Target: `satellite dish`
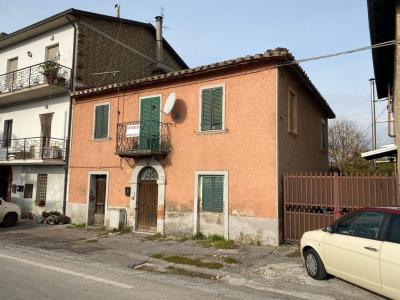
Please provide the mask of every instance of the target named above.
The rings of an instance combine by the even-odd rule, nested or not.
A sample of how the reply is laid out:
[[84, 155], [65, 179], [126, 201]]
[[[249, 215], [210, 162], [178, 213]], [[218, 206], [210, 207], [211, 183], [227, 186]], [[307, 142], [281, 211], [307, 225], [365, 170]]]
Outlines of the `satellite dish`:
[[168, 97], [164, 106], [163, 112], [166, 114], [170, 114], [175, 104], [176, 99], [176, 95], [175, 93], [171, 93]]

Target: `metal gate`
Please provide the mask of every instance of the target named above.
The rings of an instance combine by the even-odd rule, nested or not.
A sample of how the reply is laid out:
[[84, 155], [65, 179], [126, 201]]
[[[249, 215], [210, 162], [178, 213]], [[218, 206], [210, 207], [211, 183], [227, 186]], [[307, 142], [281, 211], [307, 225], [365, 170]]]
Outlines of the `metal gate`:
[[325, 227], [333, 223], [334, 220], [343, 214], [355, 209], [365, 207], [396, 206], [400, 206], [397, 187], [397, 176], [344, 176], [336, 174], [326, 173], [309, 173], [284, 173], [284, 237], [285, 241], [299, 241], [304, 232]]

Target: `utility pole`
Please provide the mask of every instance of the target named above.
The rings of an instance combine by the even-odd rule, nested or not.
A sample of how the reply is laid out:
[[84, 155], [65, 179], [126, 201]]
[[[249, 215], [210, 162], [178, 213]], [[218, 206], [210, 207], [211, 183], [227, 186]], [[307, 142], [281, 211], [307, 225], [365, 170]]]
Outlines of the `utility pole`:
[[375, 96], [375, 80], [376, 79], [372, 78], [368, 81], [370, 81], [371, 95], [371, 116], [372, 120], [371, 124], [372, 130], [372, 144], [373, 150], [376, 150], [377, 146], [376, 140], [376, 120], [375, 101], [376, 103]]

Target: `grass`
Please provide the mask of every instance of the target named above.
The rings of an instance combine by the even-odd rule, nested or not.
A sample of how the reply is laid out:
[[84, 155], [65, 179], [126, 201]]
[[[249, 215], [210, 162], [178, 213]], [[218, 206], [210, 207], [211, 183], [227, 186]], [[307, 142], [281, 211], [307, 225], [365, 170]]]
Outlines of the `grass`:
[[191, 277], [195, 277], [205, 279], [217, 279], [216, 277], [212, 275], [199, 272], [190, 271], [185, 269], [173, 267], [174, 266], [168, 266], [166, 270], [167, 270], [167, 273]]
[[81, 237], [74, 240], [77, 241], [82, 241], [87, 239], [85, 237]]
[[161, 240], [166, 238], [166, 235], [160, 234], [161, 233], [156, 233], [156, 234], [149, 236], [144, 237], [148, 240]]
[[233, 257], [226, 257], [225, 259], [224, 257], [224, 262], [228, 264], [237, 264], [238, 262], [238, 260]]
[[156, 259], [160, 259], [164, 256], [163, 255], [159, 253], [154, 253], [156, 254], [152, 254], [151, 257]]
[[90, 239], [85, 241], [88, 243], [96, 243], [99, 241], [96, 239]]
[[213, 269], [219, 269], [223, 267], [224, 266], [220, 263], [216, 262], [205, 262], [197, 258], [195, 259], [183, 256], [173, 255], [175, 256], [165, 256], [165, 257], [161, 254], [160, 253], [156, 253], [156, 254], [151, 255], [152, 258], [161, 259], [165, 261], [177, 264], [195, 266], [195, 267]]
[[196, 242], [204, 247], [213, 247], [217, 249], [232, 249], [236, 248], [235, 242], [232, 240], [226, 240], [223, 236], [214, 234], [207, 237], [207, 238], [200, 232], [197, 233], [191, 238], [198, 241]]
[[201, 232], [197, 232], [196, 234], [192, 236], [192, 239], [195, 240], [204, 240], [205, 238], [205, 237]]
[[188, 236], [182, 236], [184, 237], [180, 237], [177, 241], [181, 243], [186, 241], [190, 239]]

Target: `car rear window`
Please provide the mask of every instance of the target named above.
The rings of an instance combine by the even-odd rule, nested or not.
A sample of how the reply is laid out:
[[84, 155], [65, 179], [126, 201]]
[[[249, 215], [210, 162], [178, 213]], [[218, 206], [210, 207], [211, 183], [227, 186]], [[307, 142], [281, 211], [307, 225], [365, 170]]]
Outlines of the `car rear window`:
[[400, 215], [392, 215], [392, 216], [386, 240], [390, 242], [396, 243], [400, 244]]
[[381, 226], [385, 217], [385, 213], [375, 212], [360, 212], [352, 215], [339, 222], [336, 226], [335, 233], [341, 234], [370, 239], [378, 239]]

